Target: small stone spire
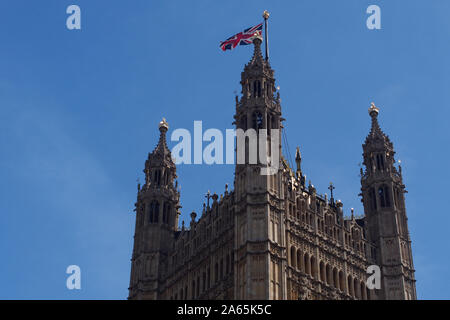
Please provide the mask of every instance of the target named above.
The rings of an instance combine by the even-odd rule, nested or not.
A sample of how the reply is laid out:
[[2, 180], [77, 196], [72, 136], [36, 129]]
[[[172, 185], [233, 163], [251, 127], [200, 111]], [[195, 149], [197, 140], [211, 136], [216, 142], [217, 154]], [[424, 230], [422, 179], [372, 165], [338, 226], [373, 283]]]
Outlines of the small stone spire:
[[366, 137], [366, 142], [370, 139], [375, 139], [379, 138], [388, 140], [388, 138], [385, 134], [381, 129], [379, 124], [378, 121], [379, 107], [378, 109], [372, 101], [371, 105], [368, 110], [369, 114], [371, 117], [371, 130], [367, 138]]
[[208, 190], [205, 196], [205, 197], [207, 200], [207, 208], [210, 208], [210, 202], [211, 194], [210, 190]]
[[256, 35], [253, 40], [254, 48], [254, 53], [252, 58], [250, 62], [250, 65], [258, 64], [262, 64], [265, 61], [263, 57], [261, 49], [262, 39], [260, 35]]
[[154, 152], [158, 152], [163, 154], [166, 155], [170, 153], [170, 151], [167, 145], [166, 136], [166, 132], [168, 131], [169, 127], [169, 126], [165, 118], [163, 118], [159, 125], [160, 136], [157, 147], [155, 148]]
[[300, 173], [301, 173], [301, 160], [302, 162], [301, 153], [299, 148], [297, 145], [296, 151], [295, 162], [296, 160], [297, 172]]

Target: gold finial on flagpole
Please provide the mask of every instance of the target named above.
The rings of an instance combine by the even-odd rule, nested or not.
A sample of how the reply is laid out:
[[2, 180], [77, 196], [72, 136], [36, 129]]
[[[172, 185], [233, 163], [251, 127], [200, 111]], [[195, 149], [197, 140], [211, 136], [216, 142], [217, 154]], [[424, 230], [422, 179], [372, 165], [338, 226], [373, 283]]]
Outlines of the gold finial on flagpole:
[[265, 20], [269, 18], [270, 15], [268, 11], [266, 10], [264, 10], [263, 15], [263, 17]]

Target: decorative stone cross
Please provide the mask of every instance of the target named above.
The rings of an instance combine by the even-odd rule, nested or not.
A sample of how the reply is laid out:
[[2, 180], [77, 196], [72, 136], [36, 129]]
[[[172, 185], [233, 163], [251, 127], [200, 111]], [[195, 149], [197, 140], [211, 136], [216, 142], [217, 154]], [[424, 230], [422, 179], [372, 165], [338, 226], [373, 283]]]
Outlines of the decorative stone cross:
[[207, 207], [209, 207], [209, 203], [211, 196], [210, 190], [209, 189], [205, 196], [206, 199], [207, 197]]
[[332, 201], [334, 199], [333, 196], [333, 191], [335, 188], [332, 182], [330, 182], [330, 184], [328, 188], [329, 189], [331, 194], [330, 195], [330, 200]]

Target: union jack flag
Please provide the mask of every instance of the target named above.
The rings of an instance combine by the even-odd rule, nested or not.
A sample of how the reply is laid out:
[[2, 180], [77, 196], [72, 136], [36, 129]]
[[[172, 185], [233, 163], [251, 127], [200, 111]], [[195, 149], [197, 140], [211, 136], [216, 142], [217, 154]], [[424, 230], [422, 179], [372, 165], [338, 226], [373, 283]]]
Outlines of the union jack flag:
[[220, 47], [223, 51], [230, 50], [234, 49], [237, 45], [247, 45], [252, 43], [254, 37], [257, 36], [261, 36], [262, 30], [262, 23], [247, 29], [235, 35], [220, 43]]

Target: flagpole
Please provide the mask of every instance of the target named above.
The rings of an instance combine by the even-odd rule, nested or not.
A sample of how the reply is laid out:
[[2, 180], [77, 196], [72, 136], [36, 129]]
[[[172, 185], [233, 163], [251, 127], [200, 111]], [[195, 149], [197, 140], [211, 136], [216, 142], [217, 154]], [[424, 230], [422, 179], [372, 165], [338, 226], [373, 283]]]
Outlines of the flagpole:
[[266, 9], [265, 11], [264, 9], [263, 16], [265, 23], [265, 60], [268, 61], [269, 57], [268, 40], [268, 23], [269, 13]]

